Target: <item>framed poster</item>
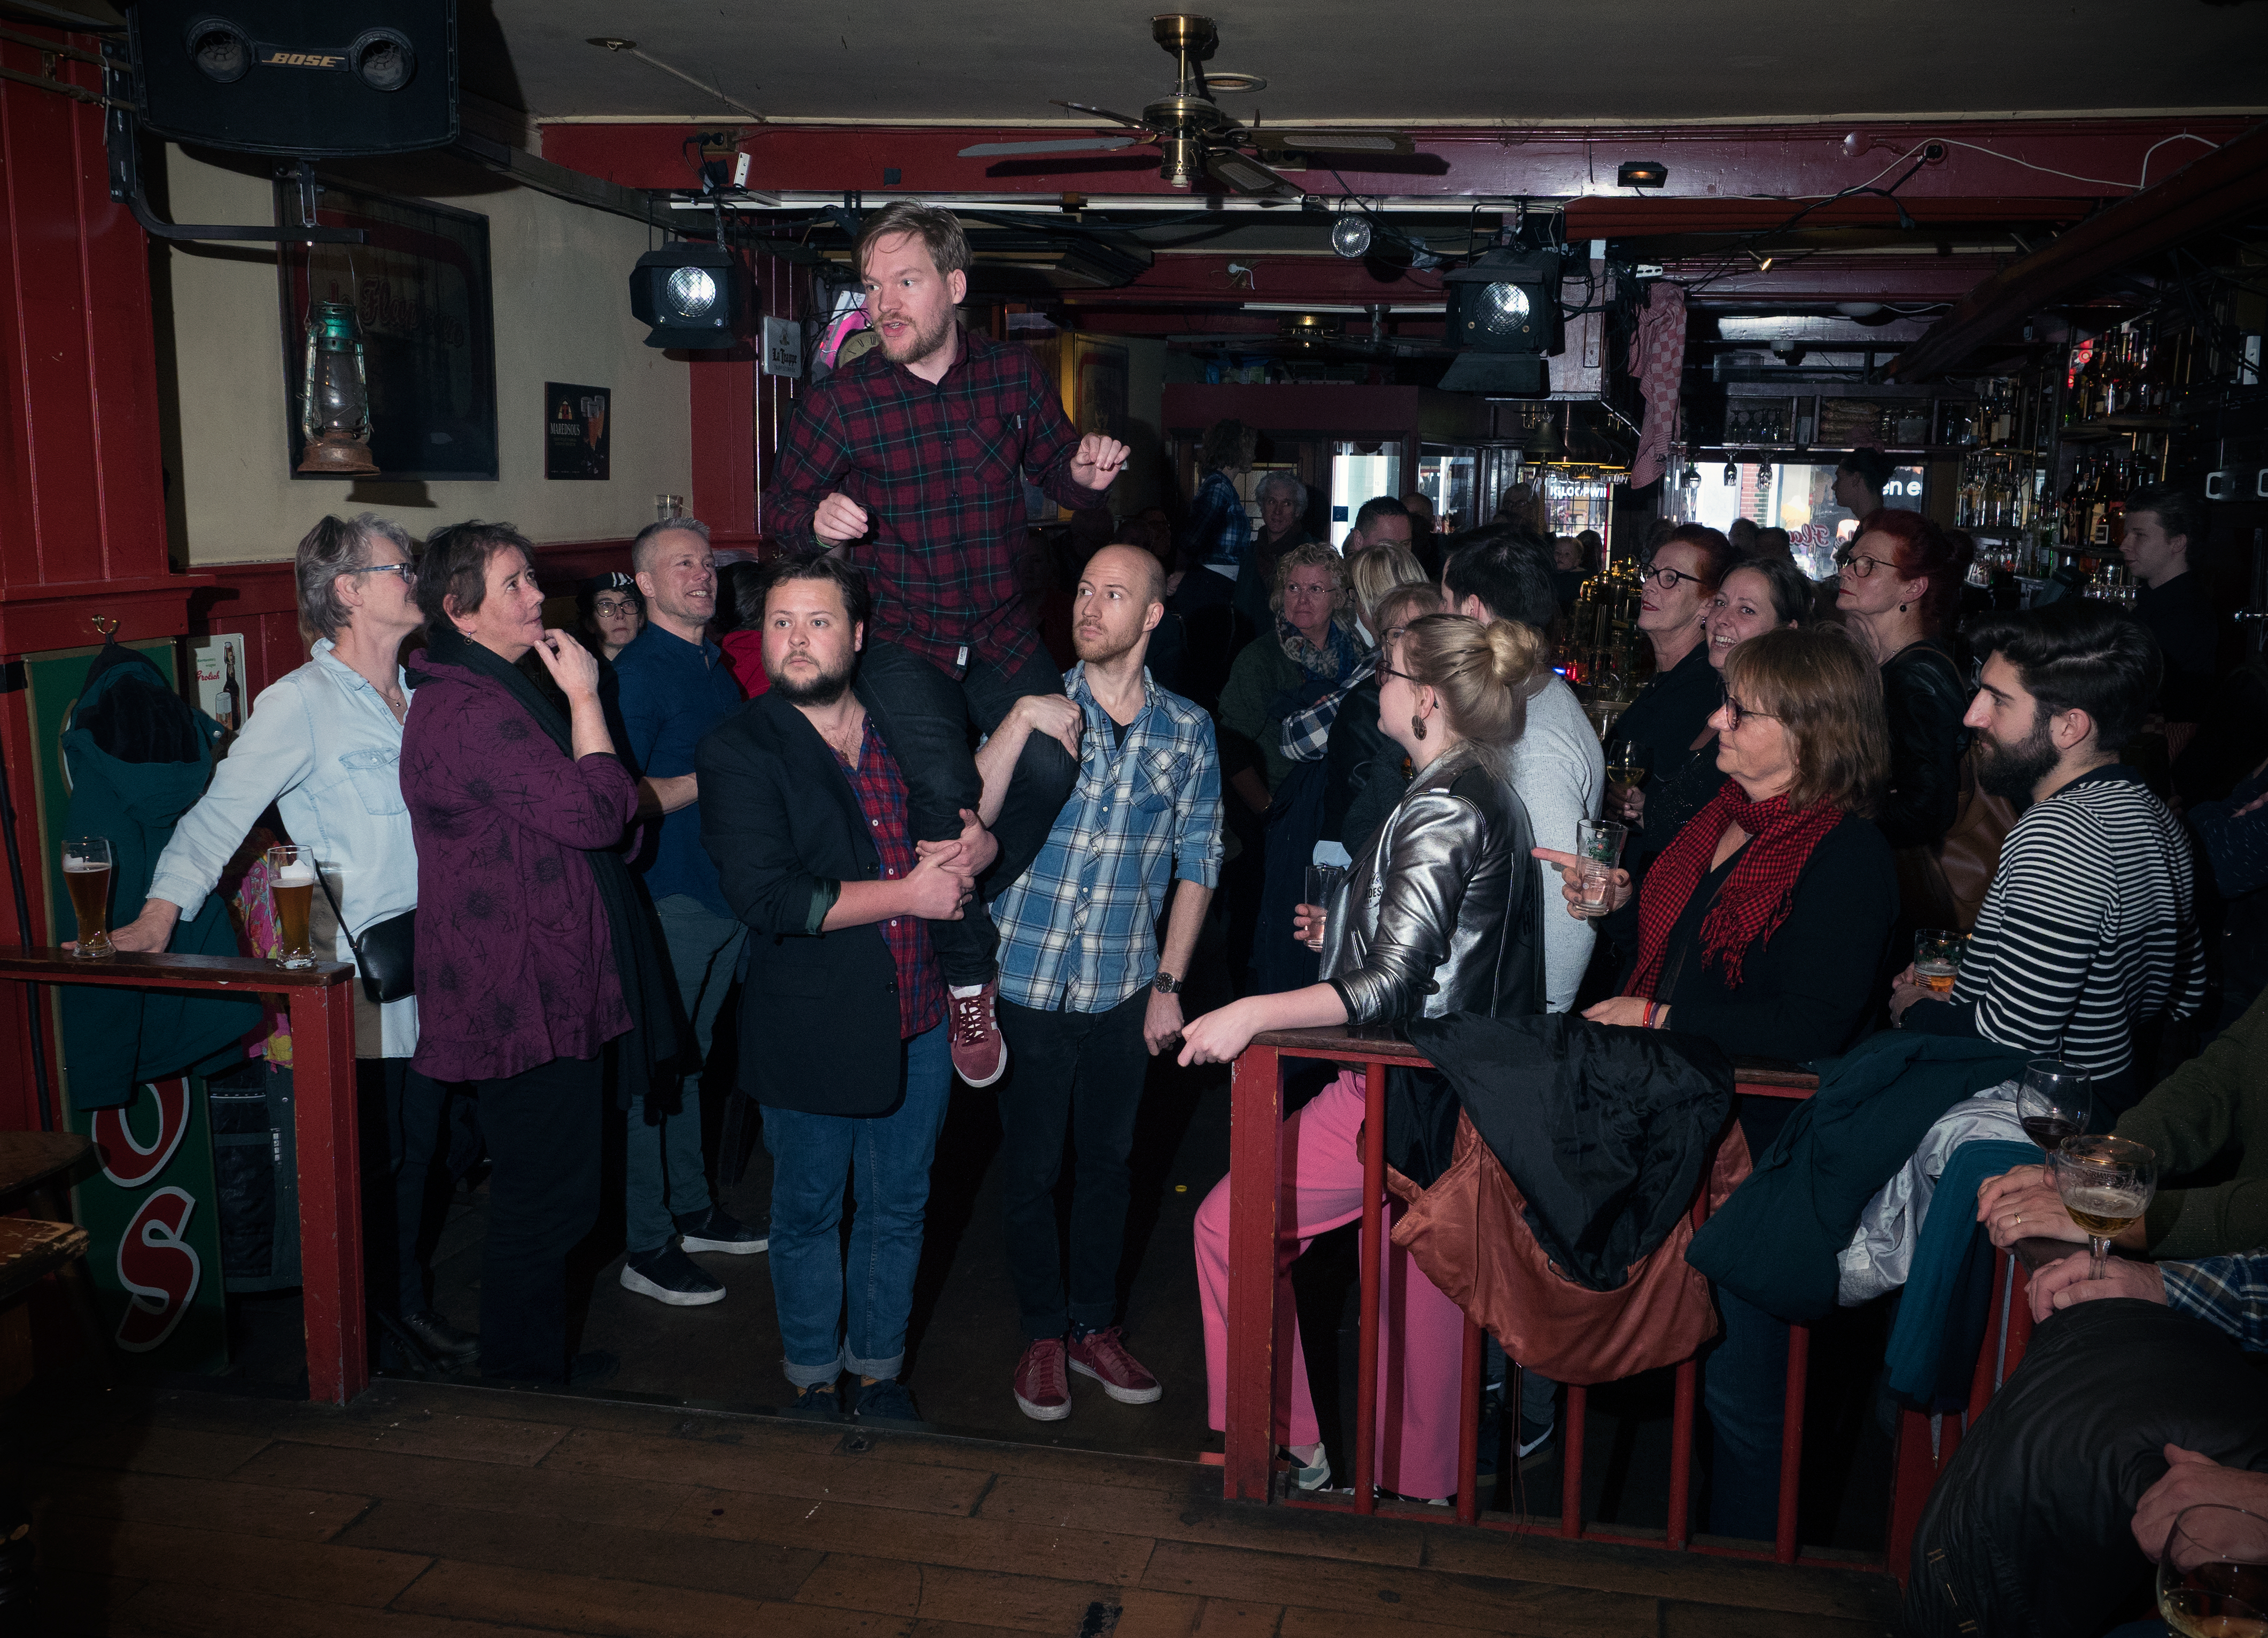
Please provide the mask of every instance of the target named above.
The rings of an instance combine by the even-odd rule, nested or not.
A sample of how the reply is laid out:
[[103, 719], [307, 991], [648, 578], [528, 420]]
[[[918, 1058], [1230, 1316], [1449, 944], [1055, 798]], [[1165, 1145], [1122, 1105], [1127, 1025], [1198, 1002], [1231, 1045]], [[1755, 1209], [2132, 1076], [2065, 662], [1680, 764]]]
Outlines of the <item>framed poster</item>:
[[[488, 219], [482, 216], [422, 201], [398, 199], [326, 182], [317, 214], [317, 224], [363, 228], [370, 236], [365, 245], [283, 244], [279, 248], [280, 320], [284, 334], [288, 466], [295, 480], [326, 481], [322, 474], [300, 474], [306, 328], [311, 301], [352, 305], [359, 320], [370, 405], [372, 454], [386, 480], [493, 480], [498, 477], [496, 378]], [[277, 224], [301, 225], [297, 183], [278, 181], [276, 187]]]
[[211, 641], [193, 649], [198, 706], [232, 733], [241, 729], [250, 707], [245, 679], [248, 676], [245, 653], [245, 639], [241, 634], [216, 635]]
[[547, 479], [606, 481], [609, 478], [609, 389], [600, 387], [549, 382], [545, 384], [546, 420], [544, 431], [545, 475]]

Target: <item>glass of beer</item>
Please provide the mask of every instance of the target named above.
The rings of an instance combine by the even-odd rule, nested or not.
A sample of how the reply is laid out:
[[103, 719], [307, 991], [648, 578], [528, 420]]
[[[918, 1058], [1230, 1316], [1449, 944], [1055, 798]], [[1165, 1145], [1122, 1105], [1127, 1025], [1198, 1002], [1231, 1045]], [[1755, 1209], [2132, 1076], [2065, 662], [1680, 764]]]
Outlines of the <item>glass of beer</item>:
[[77, 959], [106, 959], [116, 953], [109, 936], [108, 921], [114, 862], [111, 842], [105, 836], [68, 838], [63, 847], [63, 871], [77, 921]]
[[1611, 882], [1629, 828], [1616, 821], [1579, 821], [1576, 852], [1580, 861], [1579, 878], [1579, 900], [1572, 907], [1577, 914], [1588, 919], [1606, 914], [1611, 908]]
[[2072, 1219], [2088, 1235], [2091, 1255], [2089, 1279], [2103, 1279], [2109, 1241], [2143, 1215], [2154, 1196], [2156, 1178], [2155, 1152], [2144, 1144], [2107, 1135], [2066, 1137], [2054, 1153], [2052, 1172], [2057, 1191]]
[[2210, 1635], [2268, 1633], [2268, 1519], [2233, 1504], [2205, 1503], [2184, 1509], [2175, 1519], [2159, 1559], [2156, 1586], [2158, 1610], [2175, 1633], [2201, 1638]]
[[297, 845], [276, 845], [267, 849], [270, 892], [275, 912], [278, 947], [275, 960], [284, 968], [306, 968], [316, 964], [309, 931], [311, 903], [316, 885], [316, 865], [312, 850]]
[[1322, 913], [1307, 923], [1307, 932], [1303, 941], [1310, 950], [1320, 953], [1322, 948], [1331, 895], [1346, 878], [1346, 867], [1312, 863], [1306, 867], [1305, 880], [1307, 897], [1304, 902]]
[[2019, 1120], [2025, 1133], [2044, 1150], [2053, 1154], [2066, 1138], [2084, 1133], [2091, 1115], [2092, 1078], [2090, 1072], [2044, 1056], [2029, 1061], [2021, 1078], [2017, 1099]]
[[1914, 960], [1916, 974], [1925, 987], [1936, 995], [1949, 995], [1955, 988], [1963, 946], [1963, 936], [1956, 929], [1922, 929], [1916, 933]]

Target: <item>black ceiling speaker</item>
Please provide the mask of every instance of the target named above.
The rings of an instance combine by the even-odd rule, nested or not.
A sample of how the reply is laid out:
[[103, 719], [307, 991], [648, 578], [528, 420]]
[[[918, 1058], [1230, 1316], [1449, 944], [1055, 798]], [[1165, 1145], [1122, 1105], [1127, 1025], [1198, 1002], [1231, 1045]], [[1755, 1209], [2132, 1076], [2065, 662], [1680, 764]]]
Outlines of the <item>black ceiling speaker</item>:
[[296, 0], [140, 0], [127, 9], [144, 130], [177, 141], [239, 151], [316, 158], [403, 152], [446, 146], [459, 134], [455, 0], [328, 0], [319, 7]]

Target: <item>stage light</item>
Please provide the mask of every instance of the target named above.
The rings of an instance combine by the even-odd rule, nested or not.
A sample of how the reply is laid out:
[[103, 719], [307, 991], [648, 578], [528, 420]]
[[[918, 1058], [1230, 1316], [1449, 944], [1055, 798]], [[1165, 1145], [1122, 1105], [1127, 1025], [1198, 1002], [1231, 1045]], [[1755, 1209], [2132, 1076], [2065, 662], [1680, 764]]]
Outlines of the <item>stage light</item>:
[[737, 261], [729, 250], [711, 245], [677, 244], [642, 255], [630, 277], [632, 311], [638, 320], [651, 327], [645, 344], [662, 349], [716, 349], [736, 345], [740, 312], [740, 283]]
[[1626, 161], [1618, 165], [1617, 186], [1652, 188], [1659, 188], [1667, 185], [1668, 167], [1659, 161]]
[[1336, 253], [1345, 259], [1359, 260], [1367, 255], [1372, 249], [1373, 236], [1373, 227], [1367, 217], [1360, 213], [1350, 211], [1340, 214], [1334, 222], [1330, 235], [1331, 246]]

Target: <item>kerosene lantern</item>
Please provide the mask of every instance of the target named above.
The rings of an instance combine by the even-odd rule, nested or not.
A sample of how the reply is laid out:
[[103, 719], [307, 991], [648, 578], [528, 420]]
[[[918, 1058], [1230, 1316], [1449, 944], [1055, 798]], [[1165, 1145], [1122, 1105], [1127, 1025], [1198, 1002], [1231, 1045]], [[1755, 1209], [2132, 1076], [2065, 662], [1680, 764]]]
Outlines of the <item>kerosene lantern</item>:
[[370, 419], [362, 341], [354, 308], [346, 303], [314, 302], [311, 305], [306, 334], [302, 424], [306, 444], [298, 472], [333, 475], [371, 474], [379, 471], [368, 449]]

